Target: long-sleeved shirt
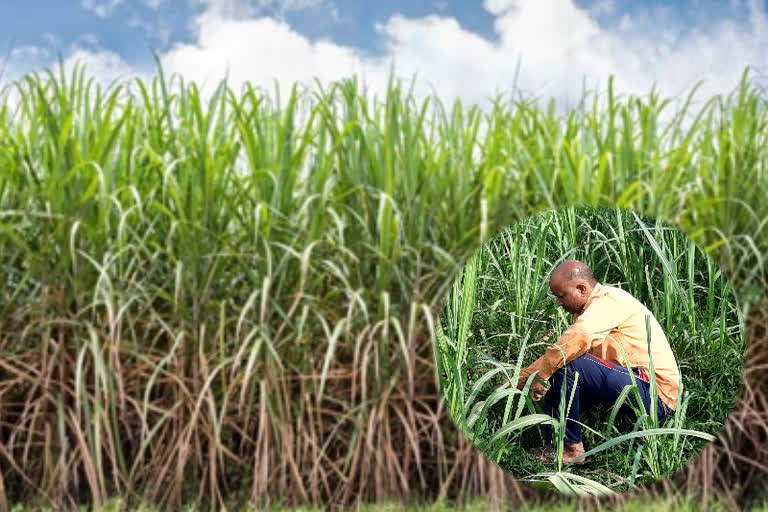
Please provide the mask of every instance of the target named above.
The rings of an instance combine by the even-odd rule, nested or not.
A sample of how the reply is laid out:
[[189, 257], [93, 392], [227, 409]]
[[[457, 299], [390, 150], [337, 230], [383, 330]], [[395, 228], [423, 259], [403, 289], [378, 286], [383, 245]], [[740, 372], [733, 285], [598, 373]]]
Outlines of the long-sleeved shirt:
[[[658, 395], [667, 406], [676, 410], [680, 374], [673, 351], [659, 323], [650, 311], [629, 293], [619, 288], [601, 285], [597, 283], [591, 292], [581, 313], [574, 316], [573, 323], [560, 337], [555, 345], [548, 347], [544, 355], [523, 371], [527, 376], [539, 369], [538, 377], [547, 381], [556, 370], [585, 353], [589, 353], [616, 365], [627, 367], [617, 344], [621, 346], [628, 360], [630, 368], [641, 368], [649, 372], [648, 344], [646, 329], [646, 316], [650, 317], [651, 342], [650, 347], [654, 365]], [[565, 362], [562, 353], [558, 347], [565, 353]]]

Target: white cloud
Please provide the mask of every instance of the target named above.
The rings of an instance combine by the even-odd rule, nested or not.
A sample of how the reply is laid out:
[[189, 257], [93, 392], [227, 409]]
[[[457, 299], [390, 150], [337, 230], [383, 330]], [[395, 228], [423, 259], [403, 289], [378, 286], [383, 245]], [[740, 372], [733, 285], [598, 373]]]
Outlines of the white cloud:
[[[713, 19], [711, 26], [699, 28], [684, 25], [662, 10], [622, 15], [611, 0], [602, 0], [598, 5], [601, 12], [613, 11], [617, 24], [597, 24], [595, 11], [577, 6], [573, 0], [484, 0], [483, 6], [495, 17], [496, 39], [487, 39], [463, 28], [456, 19], [442, 15], [411, 18], [396, 15], [377, 27], [372, 37], [382, 38], [385, 56], [370, 56], [355, 48], [326, 41], [311, 41], [284, 22], [258, 14], [259, 9], [268, 6], [292, 9], [316, 7], [322, 0], [194, 0], [205, 9], [193, 21], [192, 42], [177, 43], [160, 56], [166, 74], [179, 73], [189, 80], [215, 85], [228, 73], [230, 84], [236, 87], [246, 81], [271, 90], [276, 79], [284, 90], [295, 81], [311, 84], [315, 77], [324, 82], [354, 74], [362, 75], [373, 92], [383, 91], [392, 62], [398, 75], [410, 78], [417, 74], [417, 94], [436, 92], [447, 102], [458, 96], [465, 101], [482, 103], [497, 92], [511, 93], [514, 83], [524, 92], [547, 98], [553, 96], [561, 100], [580, 98], [583, 84], [590, 89], [605, 87], [609, 75], [614, 75], [618, 93], [647, 94], [654, 85], [665, 96], [679, 97], [700, 80], [704, 80], [698, 98], [733, 90], [745, 66], [768, 69], [768, 32], [765, 9], [759, 0], [742, 1], [748, 20]], [[114, 53], [80, 50], [92, 73], [105, 73], [112, 76], [136, 72]]]
[[536, 59], [553, 60], [558, 63], [562, 63], [564, 57], [575, 50], [590, 47], [592, 42], [601, 34], [597, 23], [584, 11], [577, 8], [571, 1], [553, 0], [538, 0], [513, 3], [519, 4], [512, 8], [498, 13], [495, 25], [501, 40], [501, 47], [493, 49], [499, 52], [512, 52], [522, 54], [530, 60]]
[[[705, 33], [669, 23], [671, 16], [662, 9], [643, 16], [622, 15], [618, 24], [603, 27], [595, 21], [595, 8], [599, 13], [617, 12], [613, 0], [602, 0], [590, 10], [578, 7], [572, 0], [485, 0], [483, 5], [495, 18], [497, 41], [491, 41], [462, 28], [455, 18], [433, 15], [414, 19], [396, 15], [377, 28], [378, 36], [383, 38], [387, 52], [383, 57], [369, 57], [352, 48], [328, 42], [312, 42], [284, 23], [271, 19], [243, 16], [242, 9], [277, 1], [208, 0], [208, 10], [195, 20], [196, 38], [195, 43], [176, 45], [162, 59], [168, 71], [212, 83], [228, 71], [231, 84], [248, 80], [269, 88], [276, 77], [283, 86], [295, 81], [327, 80], [362, 72], [373, 89], [383, 87], [392, 61], [398, 74], [409, 78], [417, 73], [422, 92], [433, 89], [447, 100], [457, 96], [467, 101], [480, 102], [500, 91], [511, 91], [515, 79], [522, 90], [545, 96], [574, 99], [580, 95], [584, 79], [588, 88], [603, 87], [611, 73], [618, 91], [645, 95], [655, 83], [664, 95], [680, 95], [703, 78], [702, 95], [730, 91], [735, 85], [746, 65], [766, 66], [768, 60], [763, 48], [768, 47], [765, 13], [756, 0], [750, 0], [750, 23], [740, 24], [726, 20], [718, 21]], [[300, 3], [313, 0], [287, 0]]]
[[270, 86], [275, 78], [282, 83], [309, 80], [316, 76], [322, 80], [329, 80], [359, 72], [361, 60], [354, 50], [323, 41], [313, 43], [294, 31], [285, 23], [269, 18], [252, 19], [247, 21], [223, 20], [208, 12], [199, 22], [198, 40], [192, 44], [178, 44], [161, 57], [165, 72], [183, 74], [187, 79], [216, 84], [228, 73], [231, 84], [240, 84], [247, 80], [260, 85]]
[[11, 50], [9, 57], [11, 60], [20, 59], [30, 59], [37, 60], [46, 58], [50, 55], [46, 48], [32, 45], [26, 45], [24, 46], [16, 47]]
[[81, 6], [85, 9], [90, 11], [101, 17], [106, 17], [110, 15], [115, 8], [123, 2], [123, 0], [81, 0]]
[[248, 0], [193, 0], [191, 2], [204, 6], [205, 12], [200, 16], [205, 16], [222, 19], [225, 18], [247, 18], [255, 15], [254, 8]]
[[63, 62], [64, 70], [68, 71], [73, 69], [75, 65], [84, 66], [88, 74], [95, 77], [102, 86], [107, 86], [114, 82], [121, 83], [136, 77], [147, 79], [145, 76], [124, 60], [121, 56], [114, 52], [103, 50], [93, 50], [75, 47]]
[[282, 13], [299, 10], [314, 8], [324, 4], [324, 0], [192, 0], [193, 2], [205, 7], [206, 13], [210, 16], [223, 19], [241, 19], [256, 16], [266, 9], [270, 9]]
[[705, 31], [691, 31], [679, 24], [655, 23], [659, 19], [671, 20], [669, 13], [658, 11], [646, 19], [635, 19], [625, 15], [619, 27], [598, 25], [587, 10], [579, 8], [570, 0], [486, 0], [484, 5], [494, 16], [498, 42], [485, 44], [477, 41], [477, 37], [446, 20], [439, 23], [430, 18], [410, 19], [392, 18], [385, 28], [390, 53], [401, 72], [409, 74], [418, 70], [422, 77], [429, 77], [442, 91], [450, 94], [460, 88], [462, 97], [477, 97], [480, 93], [491, 94], [496, 87], [508, 90], [514, 78], [517, 59], [521, 61], [519, 83], [523, 89], [547, 96], [576, 98], [580, 95], [582, 79], [586, 78], [588, 87], [604, 87], [610, 74], [614, 75], [617, 89], [638, 94], [648, 93], [653, 84], [657, 84], [664, 95], [679, 95], [703, 78], [702, 95], [731, 91], [746, 65], [765, 67], [768, 63], [768, 38], [764, 9], [752, 0], [750, 24], [740, 24], [727, 20], [717, 21]]
[[[435, 16], [417, 20], [395, 16], [385, 25], [377, 28], [387, 41], [388, 54], [393, 59], [397, 73], [409, 77], [417, 74], [417, 93], [426, 94], [428, 86], [445, 98], [460, 97], [472, 101], [481, 102], [496, 91], [488, 88], [500, 77], [509, 78], [508, 87], [512, 82], [512, 76], [506, 72], [513, 70], [516, 64], [513, 59], [507, 59], [504, 54], [495, 50], [495, 46], [484, 38], [463, 29], [455, 19]], [[379, 74], [387, 74], [389, 62], [383, 61]]]
[[154, 10], [156, 10], [160, 7], [164, 0], [144, 0], [144, 3], [150, 8]]
[[278, 9], [287, 11], [290, 10], [299, 10], [313, 8], [323, 3], [322, 0], [255, 0], [255, 4], [257, 8], [273, 7]]

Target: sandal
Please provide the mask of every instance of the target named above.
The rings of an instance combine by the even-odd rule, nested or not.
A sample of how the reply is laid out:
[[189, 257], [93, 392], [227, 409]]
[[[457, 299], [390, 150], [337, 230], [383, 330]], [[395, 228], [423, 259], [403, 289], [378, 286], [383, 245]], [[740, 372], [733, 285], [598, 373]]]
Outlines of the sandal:
[[[548, 465], [554, 465], [556, 461], [553, 446], [551, 445], [532, 449], [527, 452], [538, 461]], [[581, 459], [577, 462], [564, 462], [565, 465], [572, 465], [578, 467], [582, 467], [589, 464], [589, 460]]]

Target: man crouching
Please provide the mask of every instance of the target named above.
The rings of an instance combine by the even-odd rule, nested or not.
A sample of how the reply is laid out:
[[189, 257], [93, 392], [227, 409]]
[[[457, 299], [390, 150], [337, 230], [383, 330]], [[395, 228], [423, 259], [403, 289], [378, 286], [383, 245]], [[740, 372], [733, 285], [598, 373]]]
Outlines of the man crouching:
[[[625, 386], [632, 384], [629, 372], [633, 372], [646, 411], [650, 412], [651, 401], [646, 317], [650, 317], [650, 348], [655, 370], [657, 390], [657, 409], [659, 421], [675, 411], [678, 393], [679, 371], [675, 357], [663, 330], [651, 312], [629, 293], [621, 289], [599, 284], [589, 266], [581, 262], [572, 260], [561, 263], [551, 274], [549, 286], [560, 307], [574, 316], [572, 325], [563, 333], [554, 345], [547, 348], [545, 354], [523, 371], [517, 385], [522, 390], [529, 375], [538, 370], [537, 376], [550, 384], [547, 389], [537, 378], [531, 385], [530, 395], [535, 402], [544, 397], [545, 412], [554, 418], [558, 418], [564, 378], [566, 405], [573, 391], [575, 372], [579, 374], [566, 424], [563, 458], [563, 462], [571, 462], [585, 453], [581, 436], [580, 413], [592, 404], [601, 402], [613, 405]], [[547, 425], [548, 444], [544, 447], [532, 450], [531, 454], [542, 462], [553, 463], [552, 428]], [[632, 414], [632, 409], [625, 402], [619, 414]], [[629, 363], [627, 368], [617, 344], [623, 349]], [[634, 406], [639, 407], [633, 392], [628, 397]], [[584, 458], [574, 465], [587, 463]]]

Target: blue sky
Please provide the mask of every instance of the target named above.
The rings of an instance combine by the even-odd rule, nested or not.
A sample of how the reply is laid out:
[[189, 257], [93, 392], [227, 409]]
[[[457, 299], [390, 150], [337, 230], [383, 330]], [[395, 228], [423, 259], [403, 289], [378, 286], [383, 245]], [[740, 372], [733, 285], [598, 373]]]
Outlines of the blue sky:
[[[136, 65], [152, 65], [151, 49], [166, 50], [177, 42], [190, 42], [194, 39], [189, 28], [191, 19], [205, 11], [207, 4], [199, 0], [65, 0], [36, 0], [32, 2], [6, 0], [0, 3], [0, 49], [6, 54], [11, 46], [42, 46], [54, 54], [64, 51], [71, 45], [98, 46], [116, 52]], [[284, 19], [300, 33], [314, 40], [325, 38], [372, 53], [382, 53], [381, 41], [373, 29], [395, 14], [416, 18], [436, 14], [453, 17], [466, 29], [492, 41], [498, 39], [494, 29], [494, 16], [485, 9], [482, 1], [460, 0], [397, 0], [393, 1], [351, 0], [332, 0], [321, 2], [307, 2], [308, 8], [296, 8], [302, 2], [272, 2], [268, 1], [250, 1], [254, 14]], [[617, 0], [610, 2], [595, 0], [580, 0], [573, 3], [583, 9], [593, 9], [600, 24], [606, 26], [618, 23], [624, 14], [636, 15], [656, 9], [668, 11], [668, 16], [681, 25], [694, 23], [703, 29], [724, 17], [742, 21], [747, 17], [747, 10], [744, 3], [729, 4], [728, 0], [673, 1], [647, 0]]]
[[[764, 75], [768, 69], [766, 0], [482, 0], [399, 0], [395, 1], [309, 0], [37, 0], [29, 1], [7, 0], [0, 2], [0, 43], [5, 81], [54, 64], [59, 54], [68, 64], [78, 60], [101, 78], [150, 76], [155, 70], [151, 50], [157, 51], [165, 68], [199, 81], [213, 82], [227, 73], [234, 82], [270, 83], [273, 77], [283, 82], [334, 79], [354, 73], [363, 75], [374, 85], [383, 81], [392, 61], [402, 75], [419, 75], [427, 88], [447, 96], [458, 96], [474, 101], [509, 87], [515, 77], [524, 89], [562, 97], [574, 94], [583, 81], [601, 85], [611, 73], [628, 92], [646, 92], [655, 84], [675, 95], [699, 79], [707, 82], [707, 92], [721, 92], [734, 86], [743, 67], [749, 65]], [[522, 72], [517, 76], [516, 62], [522, 61]]]

